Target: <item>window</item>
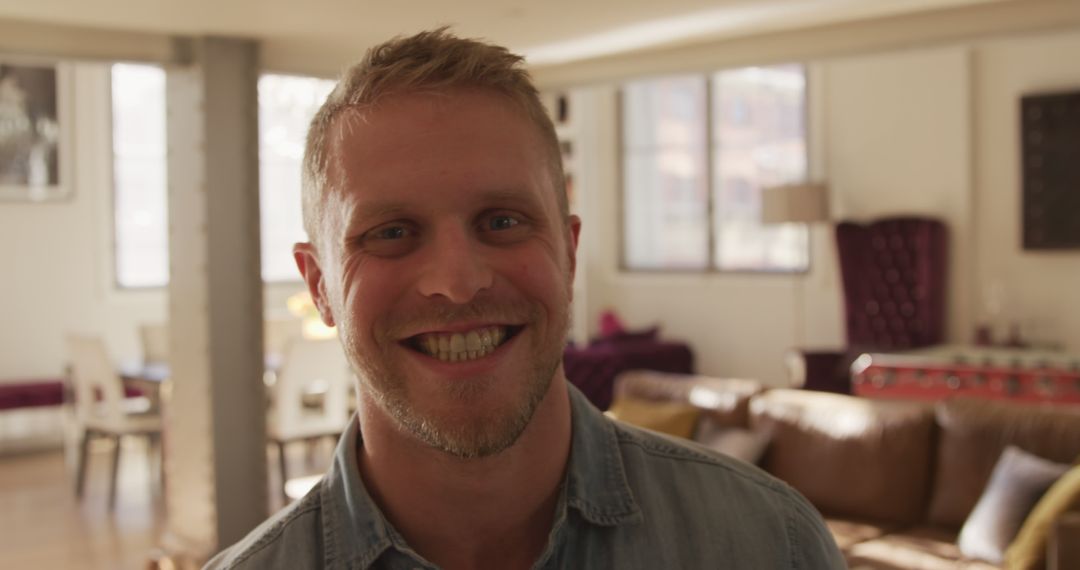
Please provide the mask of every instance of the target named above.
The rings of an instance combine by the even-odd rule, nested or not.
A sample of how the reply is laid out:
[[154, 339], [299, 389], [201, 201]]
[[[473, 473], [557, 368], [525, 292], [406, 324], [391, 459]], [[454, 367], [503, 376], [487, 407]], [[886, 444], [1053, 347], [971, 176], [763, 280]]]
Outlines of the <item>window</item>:
[[[114, 164], [116, 279], [120, 287], [156, 287], [168, 284], [167, 197], [166, 184], [165, 73], [159, 66], [117, 64], [112, 67], [112, 95]], [[265, 282], [300, 280], [291, 253], [293, 243], [305, 240], [300, 204], [301, 165], [307, 129], [311, 119], [334, 85], [334, 81], [305, 77], [268, 74], [261, 77], [258, 84], [262, 277]]]
[[287, 281], [298, 281], [300, 277], [291, 253], [293, 244], [307, 239], [303, 228], [301, 209], [301, 180], [302, 160], [309, 123], [334, 86], [334, 81], [308, 77], [269, 74], [261, 76], [258, 85], [259, 111], [259, 133], [262, 275], [264, 282]]
[[807, 151], [805, 121], [806, 82], [804, 69], [797, 65], [745, 68], [719, 72], [710, 77], [698, 76], [666, 78], [630, 83], [623, 90], [623, 262], [628, 269], [751, 271], [802, 271], [808, 267], [808, 235], [804, 224], [765, 226], [760, 223], [761, 188], [802, 181], [807, 175]]
[[111, 70], [113, 173], [114, 183], [114, 225], [115, 275], [117, 284], [123, 288], [158, 287], [168, 283], [168, 258], [165, 113], [165, 75], [162, 68], [148, 65], [115, 64]]

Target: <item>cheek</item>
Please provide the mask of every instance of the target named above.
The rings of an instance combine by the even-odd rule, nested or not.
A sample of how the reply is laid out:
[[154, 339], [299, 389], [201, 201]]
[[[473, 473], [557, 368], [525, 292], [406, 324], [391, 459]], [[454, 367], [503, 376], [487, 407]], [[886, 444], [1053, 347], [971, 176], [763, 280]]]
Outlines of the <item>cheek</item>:
[[518, 291], [525, 295], [542, 303], [553, 307], [564, 301], [562, 298], [568, 297], [568, 279], [565, 269], [548, 256], [519, 256], [510, 269], [511, 273], [508, 277]]

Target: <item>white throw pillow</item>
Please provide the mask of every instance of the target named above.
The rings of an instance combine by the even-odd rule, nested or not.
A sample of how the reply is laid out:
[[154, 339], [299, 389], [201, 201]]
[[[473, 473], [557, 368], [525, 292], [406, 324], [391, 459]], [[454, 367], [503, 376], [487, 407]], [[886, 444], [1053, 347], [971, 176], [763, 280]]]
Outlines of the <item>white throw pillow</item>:
[[961, 553], [968, 557], [981, 559], [998, 565], [1002, 564], [1005, 551], [1016, 536], [1025, 519], [1047, 489], [1069, 469], [1068, 465], [1055, 463], [1034, 455], [1014, 446], [1008, 446], [1003, 452], [981, 497], [962, 527], [958, 542]]
[[707, 418], [703, 418], [695, 435], [694, 440], [707, 447], [748, 463], [757, 464], [764, 454], [770, 440], [769, 434], [742, 428], [721, 426]]

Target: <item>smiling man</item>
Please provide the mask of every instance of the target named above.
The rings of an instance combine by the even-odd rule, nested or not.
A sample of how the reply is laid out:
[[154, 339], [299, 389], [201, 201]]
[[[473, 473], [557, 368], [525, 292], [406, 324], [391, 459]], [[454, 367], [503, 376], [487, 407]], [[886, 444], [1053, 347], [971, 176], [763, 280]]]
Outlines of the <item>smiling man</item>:
[[562, 364], [581, 220], [569, 214], [556, 135], [519, 58], [500, 47], [458, 38], [440, 30], [393, 40], [370, 50], [362, 62], [348, 71], [311, 124], [304, 164], [304, 220], [310, 242], [295, 246], [295, 259], [325, 323], [335, 326], [358, 381], [359, 411], [339, 444], [332, 468], [308, 496], [282, 511], [209, 563], [212, 568], [841, 568], [843, 563], [817, 512], [790, 488], [753, 468], [716, 454], [607, 420], [567, 383]]

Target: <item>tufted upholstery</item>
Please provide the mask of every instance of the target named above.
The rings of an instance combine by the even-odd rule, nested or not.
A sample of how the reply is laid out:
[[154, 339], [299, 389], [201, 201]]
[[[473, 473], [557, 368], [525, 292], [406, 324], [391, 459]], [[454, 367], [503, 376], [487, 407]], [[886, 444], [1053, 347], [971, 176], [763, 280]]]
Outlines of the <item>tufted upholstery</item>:
[[851, 393], [850, 365], [862, 352], [910, 349], [937, 344], [943, 341], [947, 268], [947, 228], [940, 220], [918, 217], [891, 217], [864, 224], [843, 221], [836, 226], [836, 237], [844, 295], [848, 346], [842, 350], [791, 350], [786, 358], [793, 385], [810, 390]]
[[937, 344], [943, 340], [947, 247], [947, 231], [945, 225], [937, 219], [914, 217], [884, 218], [867, 225], [844, 221], [835, 228], [844, 290], [847, 335], [849, 347], [885, 350], [913, 348]]

